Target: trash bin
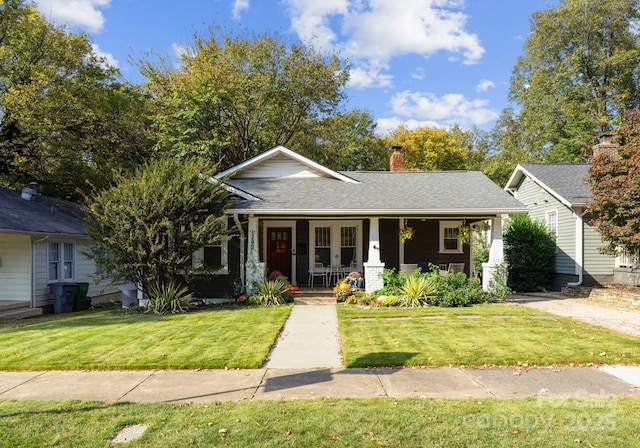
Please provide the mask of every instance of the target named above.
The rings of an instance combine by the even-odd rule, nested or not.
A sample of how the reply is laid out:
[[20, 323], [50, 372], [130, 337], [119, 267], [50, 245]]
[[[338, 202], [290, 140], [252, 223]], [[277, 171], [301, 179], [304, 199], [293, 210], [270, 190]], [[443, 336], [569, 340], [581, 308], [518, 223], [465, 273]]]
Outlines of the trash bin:
[[121, 293], [122, 308], [128, 308], [133, 305], [138, 306], [137, 290], [136, 286], [133, 282], [125, 284], [118, 286]]
[[52, 294], [54, 303], [54, 313], [56, 314], [73, 312], [74, 301], [78, 290], [78, 283], [68, 283], [62, 282], [60, 283], [56, 283], [50, 284], [50, 293]]
[[84, 311], [88, 308], [87, 303], [87, 295], [89, 287], [89, 283], [78, 283], [78, 289], [76, 294], [74, 298], [73, 307], [73, 311]]

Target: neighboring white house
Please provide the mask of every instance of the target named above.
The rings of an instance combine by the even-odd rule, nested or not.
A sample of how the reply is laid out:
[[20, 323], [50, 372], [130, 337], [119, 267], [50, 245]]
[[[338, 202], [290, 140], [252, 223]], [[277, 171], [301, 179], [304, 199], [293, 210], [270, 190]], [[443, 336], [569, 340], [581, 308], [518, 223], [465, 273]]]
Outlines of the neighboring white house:
[[82, 255], [91, 243], [84, 229], [81, 206], [73, 203], [40, 195], [32, 188], [25, 189], [21, 192], [0, 187], [0, 306], [18, 302], [22, 307], [37, 308], [52, 306], [53, 302], [50, 292], [50, 285], [56, 283], [89, 283], [88, 295], [94, 297], [118, 292], [117, 286], [113, 286], [106, 280], [96, 283], [95, 276], [99, 269], [92, 260]]

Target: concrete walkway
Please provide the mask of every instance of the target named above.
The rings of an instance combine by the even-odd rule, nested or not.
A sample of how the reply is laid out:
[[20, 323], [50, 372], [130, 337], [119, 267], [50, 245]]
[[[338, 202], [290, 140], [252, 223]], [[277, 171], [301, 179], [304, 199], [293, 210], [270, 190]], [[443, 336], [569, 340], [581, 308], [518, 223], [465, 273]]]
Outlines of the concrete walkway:
[[540, 294], [524, 295], [520, 294], [511, 297], [511, 302], [566, 317], [573, 318], [635, 336], [640, 337], [640, 312], [618, 308], [611, 306], [587, 303], [584, 299], [577, 299], [563, 298], [557, 295], [546, 295]]
[[[305, 399], [322, 397], [345, 398], [391, 397], [494, 398], [572, 398], [624, 396], [640, 396], [640, 366], [616, 366], [569, 368], [398, 368], [346, 369], [342, 367], [335, 305], [295, 305], [264, 369], [245, 370], [49, 371], [27, 372], [0, 372], [0, 399], [26, 399], [59, 400], [69, 399], [144, 402], [207, 402], [227, 400], [238, 401], [258, 399]], [[607, 326], [634, 334], [640, 325], [640, 313], [589, 304], [576, 300], [518, 296], [513, 299], [519, 304]]]
[[343, 367], [340, 338], [338, 332], [338, 321], [335, 305], [295, 305], [265, 365], [266, 368], [289, 369], [337, 368]]

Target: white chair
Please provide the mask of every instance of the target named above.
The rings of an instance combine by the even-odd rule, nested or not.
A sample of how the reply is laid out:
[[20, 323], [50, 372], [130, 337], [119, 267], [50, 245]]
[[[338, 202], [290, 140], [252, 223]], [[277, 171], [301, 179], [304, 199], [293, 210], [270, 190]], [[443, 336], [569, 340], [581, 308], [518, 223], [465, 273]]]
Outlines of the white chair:
[[337, 283], [339, 279], [344, 278], [346, 275], [344, 266], [340, 265], [332, 265], [329, 270], [328, 279], [328, 283], [329, 285], [333, 282]]
[[351, 261], [350, 264], [349, 268], [349, 272], [353, 272], [354, 271], [362, 273], [361, 268], [356, 261]]
[[400, 272], [403, 272], [411, 274], [412, 273], [418, 269], [418, 264], [407, 264], [401, 263], [400, 268]]
[[323, 280], [323, 286], [328, 286], [328, 270], [324, 268], [324, 264], [320, 262], [316, 262], [313, 267], [309, 271], [309, 282], [308, 280], [309, 285], [313, 287], [316, 276]]
[[463, 273], [464, 271], [465, 263], [449, 263], [448, 272], [453, 273]]

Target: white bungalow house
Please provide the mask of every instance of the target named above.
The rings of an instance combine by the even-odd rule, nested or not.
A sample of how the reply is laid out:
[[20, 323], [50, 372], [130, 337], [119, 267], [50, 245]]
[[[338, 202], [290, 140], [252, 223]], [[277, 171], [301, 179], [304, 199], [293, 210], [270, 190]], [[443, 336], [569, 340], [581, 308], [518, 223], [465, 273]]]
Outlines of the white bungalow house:
[[111, 286], [108, 281], [94, 282], [94, 276], [99, 269], [92, 260], [86, 258], [82, 253], [92, 242], [86, 234], [81, 218], [82, 210], [77, 204], [40, 195], [35, 192], [35, 185], [20, 192], [0, 187], [0, 317], [19, 317], [41, 314], [43, 307], [50, 307], [54, 304], [50, 293], [52, 284], [73, 283], [89, 283], [88, 295], [95, 297], [118, 292], [117, 287]]
[[[197, 295], [207, 298], [216, 298], [229, 293], [233, 280], [239, 277], [248, 288], [274, 271], [282, 272], [294, 285], [332, 285], [335, 277], [346, 271], [356, 270], [364, 274], [366, 290], [370, 292], [383, 286], [381, 275], [384, 268], [413, 269], [434, 263], [447, 270], [453, 263], [469, 275], [471, 271], [471, 245], [458, 238], [458, 229], [481, 221], [490, 222], [490, 259], [486, 266], [483, 280], [487, 286], [494, 265], [502, 261], [502, 221], [510, 214], [527, 213], [527, 208], [480, 172], [456, 171], [434, 172], [403, 172], [404, 157], [398, 148], [391, 156], [391, 171], [369, 172], [359, 171], [337, 172], [310, 160], [282, 146], [277, 146], [221, 173], [217, 177], [232, 194], [232, 204], [228, 211], [229, 225], [235, 227], [238, 235], [225, 244], [204, 248], [198, 258], [212, 265], [223, 267], [215, 278], [200, 284]], [[400, 228], [413, 228], [413, 237], [402, 244], [398, 235]]]
[[[594, 286], [609, 282], [636, 285], [640, 284], [640, 270], [638, 270], [638, 258], [622, 255], [614, 257], [600, 253], [599, 248], [605, 245], [596, 230], [589, 223], [587, 207], [592, 198], [590, 188], [586, 182], [590, 163], [556, 164], [538, 164], [528, 163], [517, 166], [504, 189], [512, 194], [526, 206], [532, 219], [544, 222], [556, 236], [557, 248], [555, 260], [555, 272], [552, 279], [552, 287], [559, 290], [564, 286]], [[617, 158], [618, 146], [605, 136], [602, 141], [593, 147], [594, 154], [601, 152]]]

